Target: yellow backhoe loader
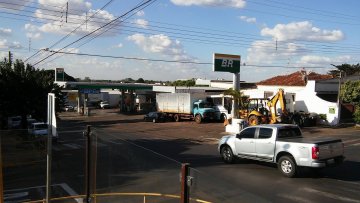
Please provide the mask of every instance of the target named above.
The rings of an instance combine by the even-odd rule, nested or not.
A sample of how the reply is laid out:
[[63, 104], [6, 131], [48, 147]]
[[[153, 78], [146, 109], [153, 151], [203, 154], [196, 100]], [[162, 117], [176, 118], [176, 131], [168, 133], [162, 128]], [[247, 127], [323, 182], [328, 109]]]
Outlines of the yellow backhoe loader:
[[[240, 110], [239, 115], [240, 113], [240, 118], [246, 118], [249, 125], [268, 124], [288, 122], [289, 113], [286, 108], [286, 104], [284, 96], [284, 90], [280, 88], [276, 95], [270, 99], [264, 98], [255, 98], [249, 99], [248, 109]], [[276, 107], [278, 102], [280, 102], [281, 114], [277, 114]]]

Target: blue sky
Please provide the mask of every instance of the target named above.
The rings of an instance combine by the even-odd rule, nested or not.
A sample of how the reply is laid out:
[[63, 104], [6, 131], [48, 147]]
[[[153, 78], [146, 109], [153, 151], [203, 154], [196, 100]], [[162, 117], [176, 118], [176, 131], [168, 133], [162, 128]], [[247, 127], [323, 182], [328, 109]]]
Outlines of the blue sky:
[[[212, 72], [213, 53], [220, 53], [241, 55], [242, 65], [240, 75], [242, 81], [256, 82], [273, 76], [287, 74], [303, 69], [324, 74], [333, 68], [331, 64], [337, 65], [342, 63], [357, 64], [360, 58], [360, 16], [357, 11], [360, 6], [360, 1], [356, 0], [339, 1], [335, 0], [285, 0], [159, 0], [153, 1], [141, 10], [137, 9], [122, 17], [123, 22], [112, 24], [96, 32], [92, 32], [129, 11], [144, 1], [136, 0], [100, 0], [96, 1], [86, 0], [0, 0], [0, 57], [6, 57], [8, 51], [12, 51], [15, 58], [24, 60], [38, 68], [51, 69], [62, 66], [69, 75], [80, 78], [89, 77], [93, 79], [119, 80], [129, 77], [135, 79], [170, 80], [195, 78], [218, 79], [232, 79], [232, 73]], [[58, 50], [72, 54], [56, 54], [50, 57], [51, 51]], [[82, 56], [78, 54], [90, 54], [99, 56]], [[100, 56], [116, 56], [112, 58], [97, 57]], [[66, 5], [68, 1], [68, 10], [66, 19]], [[176, 61], [174, 62], [163, 62], [154, 60]], [[135, 60], [130, 58], [153, 60]], [[178, 63], [186, 61], [192, 63]]]

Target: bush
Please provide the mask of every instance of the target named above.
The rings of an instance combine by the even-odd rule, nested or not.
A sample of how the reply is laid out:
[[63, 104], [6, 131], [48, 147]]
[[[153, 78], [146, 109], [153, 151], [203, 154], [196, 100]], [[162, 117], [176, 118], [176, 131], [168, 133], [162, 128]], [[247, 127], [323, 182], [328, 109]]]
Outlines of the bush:
[[354, 115], [354, 119], [356, 123], [360, 123], [360, 105], [356, 105], [355, 107], [355, 111], [353, 115]]

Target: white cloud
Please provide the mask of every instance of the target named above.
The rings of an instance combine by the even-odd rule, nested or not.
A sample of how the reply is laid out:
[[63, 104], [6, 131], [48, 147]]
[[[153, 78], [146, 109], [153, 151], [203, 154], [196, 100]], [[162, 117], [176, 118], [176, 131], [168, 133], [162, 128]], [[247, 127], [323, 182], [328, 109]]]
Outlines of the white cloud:
[[[107, 23], [116, 18], [115, 17], [115, 16], [110, 13], [106, 11], [100, 10], [90, 10], [87, 16], [85, 15], [87, 14], [82, 14], [82, 16], [73, 15], [69, 15], [69, 18], [71, 18], [73, 23], [75, 20], [73, 19], [78, 19], [77, 23], [83, 23], [87, 17], [91, 16], [96, 13], [96, 15], [92, 18], [96, 18], [95, 22], [90, 19], [87, 23], [85, 23], [79, 28], [78, 29], [79, 24], [69, 24], [65, 23], [65, 19], [62, 23], [56, 22], [50, 22], [38, 27], [38, 31], [39, 30], [45, 33], [63, 34], [67, 34], [78, 28], [75, 33], [76, 34], [82, 35], [87, 34], [92, 31], [97, 29]], [[42, 11], [38, 10], [35, 15], [39, 16], [43, 15]], [[102, 35], [113, 35], [113, 33], [111, 32], [106, 32], [106, 33]], [[97, 32], [101, 32], [104, 30], [101, 30]]]
[[90, 2], [87, 2], [83, 0], [38, 0], [39, 3], [42, 7], [52, 9], [52, 10], [56, 9], [61, 11], [61, 9], [62, 7], [65, 12], [66, 4], [68, 1], [68, 7], [71, 11], [72, 13], [75, 12], [81, 12], [83, 13], [90, 9], [92, 5]]
[[276, 44], [276, 42], [272, 41], [255, 41], [248, 50], [247, 59], [246, 58], [246, 63], [251, 64], [271, 64], [275, 62], [287, 60], [290, 58], [300, 56], [307, 52], [308, 53], [309, 51], [302, 45], [294, 43], [280, 43]]
[[137, 16], [141, 17], [145, 15], [145, 13], [142, 9], [140, 12], [139, 10], [136, 14], [136, 16]]
[[9, 42], [5, 39], [1, 40], [0, 41], [0, 48], [7, 49], [20, 49], [24, 47], [20, 44], [21, 43], [16, 41], [12, 42]]
[[347, 55], [334, 57], [330, 57], [314, 55], [305, 55], [307, 56], [302, 56], [298, 62], [298, 63], [302, 64], [315, 65], [322, 65], [326, 64], [329, 65], [333, 63], [345, 63], [348, 61], [352, 60], [352, 57]]
[[0, 36], [7, 36], [11, 35], [12, 31], [11, 29], [7, 28], [0, 28]]
[[2, 7], [1, 6], [0, 10], [6, 10], [8, 12], [17, 13], [24, 9], [26, 5], [32, 4], [33, 0], [28, 1], [20, 0], [3, 0], [1, 1]]
[[140, 47], [146, 52], [151, 53], [157, 53], [161, 54], [165, 56], [172, 56], [174, 60], [193, 60], [193, 58], [187, 55], [182, 46], [181, 42], [177, 40], [172, 40], [167, 36], [162, 34], [156, 35], [152, 35], [148, 37], [142, 34], [135, 34], [128, 37], [128, 40], [132, 41]]
[[322, 30], [319, 28], [313, 26], [311, 22], [305, 21], [301, 22], [295, 22], [287, 24], [277, 24], [273, 29], [269, 28], [265, 28], [261, 30], [261, 36], [270, 36], [280, 41], [298, 40], [315, 41], [321, 42], [332, 41], [338, 41], [343, 39], [345, 34], [340, 30]]
[[39, 39], [41, 38], [41, 34], [38, 27], [34, 25], [30, 24], [25, 24], [25, 26], [24, 27], [27, 32], [26, 35], [27, 38], [35, 39]]
[[172, 0], [170, 1], [176, 5], [183, 6], [193, 6], [191, 5], [198, 6], [221, 6], [225, 7], [244, 8], [246, 5], [246, 1], [244, 0]]
[[137, 19], [135, 20], [134, 21], [134, 22], [138, 27], [143, 28], [147, 28], [149, 23], [147, 23], [149, 22], [143, 19]]
[[252, 17], [242, 16], [238, 17], [243, 21], [247, 22], [248, 23], [256, 23], [256, 18]]
[[119, 44], [115, 46], [118, 48], [122, 48], [123, 46], [122, 42], [121, 44], [120, 42]]

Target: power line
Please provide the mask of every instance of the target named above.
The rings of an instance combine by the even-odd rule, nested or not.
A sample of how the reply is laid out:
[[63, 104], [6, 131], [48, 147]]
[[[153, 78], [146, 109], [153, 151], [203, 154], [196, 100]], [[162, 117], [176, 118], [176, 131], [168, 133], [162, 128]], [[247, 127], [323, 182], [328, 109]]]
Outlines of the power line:
[[[148, 0], [143, 3], [135, 7], [124, 14], [111, 21], [100, 27], [96, 29], [75, 41], [67, 45], [59, 50], [60, 51], [78, 42], [94, 33], [104, 28], [105, 27], [110, 25], [118, 20], [123, 17], [124, 17], [135, 10], [142, 7], [151, 2], [155, 0]], [[52, 54], [37, 62], [32, 66], [34, 66], [38, 64], [55, 54], [57, 53], [52, 53]]]
[[[207, 65], [213, 65], [213, 63], [211, 62], [198, 62], [194, 61], [176, 60], [153, 59], [149, 58], [129, 57], [123, 56], [103, 55], [99, 54], [79, 53], [70, 52], [58, 51], [56, 51], [50, 50], [46, 50], [44, 51], [55, 53], [60, 53], [66, 55], [86, 56], [93, 57], [105, 58], [120, 59], [128, 60], [145, 61], [157, 62], [174, 63], [186, 64]], [[251, 64], [242, 64], [243, 67], [257, 67], [278, 68], [307, 68], [322, 69], [327, 67], [319, 66], [310, 66], [306, 67], [302, 66], [294, 66], [274, 65], [263, 65], [257, 64], [259, 65]]]
[[[88, 20], [87, 18], [85, 21], [69, 33], [65, 36], [59, 40], [49, 47], [50, 49], [57, 45], [58, 44], [66, 39], [73, 33], [80, 28], [82, 24], [86, 23]], [[111, 0], [107, 2], [104, 6], [91, 16], [90, 16], [89, 20], [90, 19], [95, 15], [101, 10], [102, 10], [108, 6], [109, 4], [113, 2], [113, 0]], [[31, 56], [27, 58], [24, 62], [25, 62], [39, 53], [41, 52], [39, 51], [37, 52]]]

